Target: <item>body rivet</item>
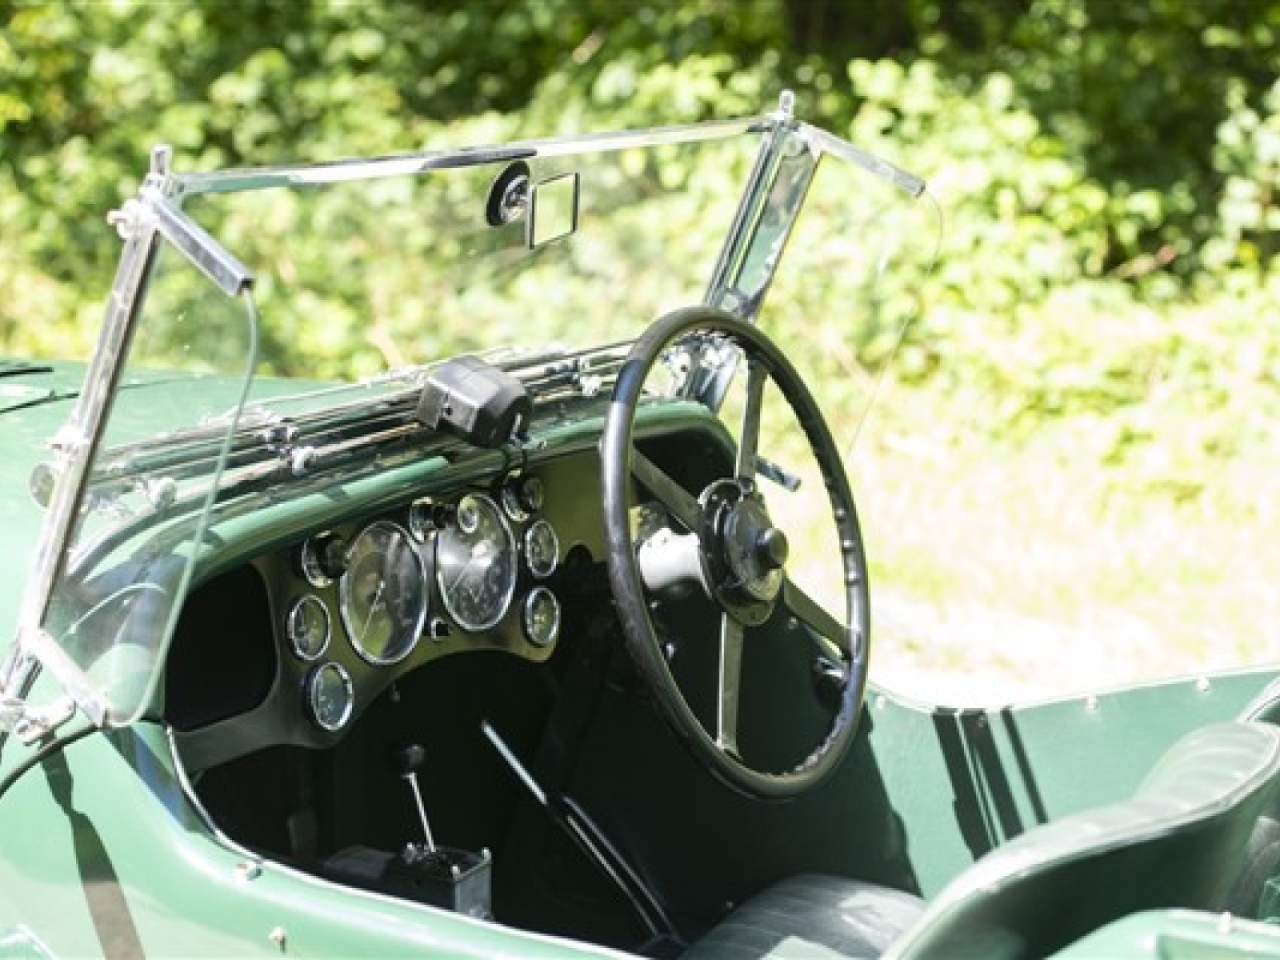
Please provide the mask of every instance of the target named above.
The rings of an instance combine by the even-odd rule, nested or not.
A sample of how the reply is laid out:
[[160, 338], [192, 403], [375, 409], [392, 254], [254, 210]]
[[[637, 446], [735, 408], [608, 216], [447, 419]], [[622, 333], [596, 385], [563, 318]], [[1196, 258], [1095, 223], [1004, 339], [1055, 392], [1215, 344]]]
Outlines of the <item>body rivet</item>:
[[235, 870], [239, 879], [247, 881], [255, 880], [260, 876], [262, 871], [260, 865], [251, 861], [242, 861], [236, 864]]

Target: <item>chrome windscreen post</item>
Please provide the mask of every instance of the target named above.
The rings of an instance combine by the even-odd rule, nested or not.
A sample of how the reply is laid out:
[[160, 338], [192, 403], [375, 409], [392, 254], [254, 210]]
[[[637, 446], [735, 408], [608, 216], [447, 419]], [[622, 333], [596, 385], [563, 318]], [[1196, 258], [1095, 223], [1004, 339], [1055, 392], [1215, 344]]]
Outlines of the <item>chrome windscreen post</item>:
[[[41, 665], [49, 670], [93, 724], [103, 726], [110, 718], [108, 705], [80, 667], [48, 631], [47, 622], [56, 589], [65, 576], [91, 482], [92, 465], [100, 449], [141, 316], [146, 286], [164, 240], [231, 298], [252, 289], [254, 274], [170, 200], [177, 182], [171, 170], [171, 149], [161, 144], [152, 151], [149, 171], [138, 193], [106, 218], [124, 242], [95, 349], [77, 403], [68, 421], [49, 439], [54, 461], [32, 478], [31, 493], [48, 509], [19, 611], [13, 649], [17, 652], [4, 667], [0, 717], [35, 716], [29, 707], [19, 710], [14, 701], [26, 700]], [[49, 716], [61, 723], [61, 708]]]

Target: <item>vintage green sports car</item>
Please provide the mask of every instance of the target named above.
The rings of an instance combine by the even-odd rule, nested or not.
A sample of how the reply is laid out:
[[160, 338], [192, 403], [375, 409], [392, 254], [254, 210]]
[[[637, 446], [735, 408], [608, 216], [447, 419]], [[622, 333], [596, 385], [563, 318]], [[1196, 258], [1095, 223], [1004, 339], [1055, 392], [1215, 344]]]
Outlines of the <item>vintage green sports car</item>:
[[296, 166], [189, 173], [161, 147], [139, 192], [110, 217], [124, 245], [97, 347], [87, 365], [13, 359], [0, 363], [0, 509], [5, 537], [0, 623], [8, 638], [0, 680], [0, 956], [846, 957], [1279, 956], [1280, 862], [1280, 688], [1261, 670], [995, 710], [918, 704], [875, 685], [866, 556], [846, 468], [855, 422], [845, 384], [811, 384], [790, 346], [814, 335], [813, 304], [842, 304], [848, 324], [897, 327], [937, 245], [938, 220], [919, 179], [795, 118], [787, 95], [773, 113], [741, 120]]

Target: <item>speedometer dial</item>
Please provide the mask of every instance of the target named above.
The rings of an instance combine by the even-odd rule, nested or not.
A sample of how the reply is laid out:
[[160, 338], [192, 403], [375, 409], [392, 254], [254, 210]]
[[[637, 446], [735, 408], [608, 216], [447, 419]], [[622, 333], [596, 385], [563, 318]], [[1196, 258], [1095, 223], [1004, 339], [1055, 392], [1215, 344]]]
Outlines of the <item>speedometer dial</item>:
[[422, 631], [427, 611], [427, 590], [423, 562], [409, 534], [395, 523], [377, 522], [365, 528], [351, 545], [345, 571], [340, 582], [340, 610], [343, 624], [353, 647], [360, 656], [370, 663], [387, 664], [398, 662], [411, 651]]
[[436, 535], [436, 576], [444, 606], [459, 627], [472, 633], [490, 629], [502, 619], [510, 605], [517, 578], [517, 555], [513, 536], [500, 509], [492, 499], [483, 495], [466, 495], [459, 501], [454, 521]]

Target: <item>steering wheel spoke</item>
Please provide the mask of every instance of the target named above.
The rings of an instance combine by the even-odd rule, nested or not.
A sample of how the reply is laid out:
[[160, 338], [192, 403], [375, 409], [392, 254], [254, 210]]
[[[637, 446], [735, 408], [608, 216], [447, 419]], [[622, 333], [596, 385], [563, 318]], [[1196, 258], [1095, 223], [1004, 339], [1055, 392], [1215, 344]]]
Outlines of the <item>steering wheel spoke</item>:
[[719, 671], [717, 690], [717, 720], [716, 743], [724, 751], [734, 757], [738, 756], [737, 731], [741, 682], [741, 668], [744, 634], [744, 627], [736, 620], [727, 614], [722, 614], [720, 628]]
[[696, 498], [656, 464], [637, 449], [631, 451], [631, 474], [690, 532], [697, 532], [699, 525], [700, 509]]
[[753, 356], [749, 356], [747, 363], [746, 398], [743, 413], [736, 462], [735, 472], [740, 480], [745, 480], [754, 485], [756, 474], [756, 458], [758, 448], [764, 386], [767, 379], [767, 372], [761, 363]]
[[[833, 615], [788, 577], [783, 584], [781, 601], [786, 609], [811, 631], [835, 646], [846, 659], [855, 654], [851, 647], [849, 631], [845, 624]], [[852, 644], [860, 644], [861, 638], [855, 635]]]

